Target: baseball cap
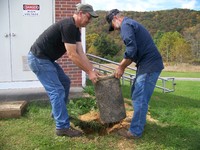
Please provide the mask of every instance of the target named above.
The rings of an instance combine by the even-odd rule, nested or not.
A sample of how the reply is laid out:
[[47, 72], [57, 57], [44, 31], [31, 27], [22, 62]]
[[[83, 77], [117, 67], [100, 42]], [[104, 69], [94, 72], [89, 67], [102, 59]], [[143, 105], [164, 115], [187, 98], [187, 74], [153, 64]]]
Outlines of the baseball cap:
[[109, 11], [106, 17], [107, 22], [109, 23], [109, 31], [113, 31], [114, 29], [112, 25], [112, 21], [114, 16], [118, 14], [120, 11], [117, 9], [113, 9]]
[[75, 6], [77, 7], [77, 11], [79, 11], [88, 12], [92, 17], [97, 18], [98, 16], [94, 11], [92, 6], [88, 4], [80, 3], [79, 3]]

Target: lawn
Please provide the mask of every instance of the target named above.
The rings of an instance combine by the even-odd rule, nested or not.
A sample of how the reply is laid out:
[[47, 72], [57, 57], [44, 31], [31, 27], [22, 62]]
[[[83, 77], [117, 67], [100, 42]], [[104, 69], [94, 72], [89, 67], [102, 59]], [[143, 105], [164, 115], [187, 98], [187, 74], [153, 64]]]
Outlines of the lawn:
[[162, 77], [178, 77], [193, 78], [200, 78], [200, 72], [189, 72], [185, 73], [187, 72], [182, 72], [168, 71], [163, 71], [161, 74]]
[[[0, 150], [66, 150], [101, 150], [99, 149], [112, 150], [114, 149], [119, 150], [128, 149], [143, 150], [156, 150], [154, 149], [163, 150], [199, 150], [200, 148], [200, 82], [188, 81], [176, 81], [176, 88], [175, 92], [169, 93], [164, 93], [159, 89], [155, 89], [149, 105], [149, 113], [153, 119], [158, 120], [155, 122], [147, 121], [144, 134], [142, 138], [137, 140], [127, 140], [119, 136], [115, 132], [108, 134], [101, 134], [104, 127], [100, 124], [93, 122], [86, 123], [77, 119], [78, 115], [86, 113], [91, 110], [97, 110], [95, 98], [83, 98], [73, 99], [68, 106], [69, 114], [74, 118], [70, 121], [78, 127], [82, 129], [87, 128], [91, 130], [91, 132], [89, 132], [82, 137], [77, 138], [59, 137], [55, 135], [55, 131], [54, 120], [50, 117], [51, 107], [48, 101], [38, 101], [29, 103], [26, 113], [19, 119], [0, 119]], [[130, 97], [130, 86], [125, 85], [122, 86], [123, 96], [129, 99]], [[87, 86], [85, 90], [89, 94], [94, 95], [93, 86]]]
[[[175, 71], [162, 71], [160, 76], [163, 77], [175, 77], [180, 78], [178, 77], [185, 78], [200, 78], [200, 72], [194, 72], [196, 71], [190, 72], [185, 72], [177, 71], [179, 72]], [[127, 70], [127, 72], [134, 74], [137, 72], [131, 70]]]

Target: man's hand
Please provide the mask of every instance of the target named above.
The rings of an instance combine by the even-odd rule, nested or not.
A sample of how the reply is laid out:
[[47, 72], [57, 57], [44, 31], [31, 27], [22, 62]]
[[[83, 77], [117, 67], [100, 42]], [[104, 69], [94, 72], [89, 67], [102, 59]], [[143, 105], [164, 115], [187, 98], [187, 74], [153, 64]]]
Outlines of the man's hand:
[[96, 70], [91, 70], [93, 71], [89, 71], [88, 75], [90, 80], [91, 80], [94, 85], [98, 80], [99, 74]]
[[123, 68], [120, 66], [118, 66], [115, 70], [114, 76], [116, 76], [114, 77], [120, 79], [124, 72], [124, 68]]
[[120, 64], [115, 70], [115, 74], [114, 74], [116, 78], [120, 79], [124, 73], [126, 67], [132, 63], [132, 60], [130, 59], [123, 59], [120, 63]]

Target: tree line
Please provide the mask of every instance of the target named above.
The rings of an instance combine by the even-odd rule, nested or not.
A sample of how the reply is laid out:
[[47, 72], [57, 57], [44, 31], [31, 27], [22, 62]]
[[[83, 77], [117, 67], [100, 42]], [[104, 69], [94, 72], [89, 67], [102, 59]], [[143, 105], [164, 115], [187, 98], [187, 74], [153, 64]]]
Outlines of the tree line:
[[[200, 11], [191, 10], [187, 9], [173, 9], [171, 10], [167, 10], [147, 12], [122, 11], [124, 15], [133, 19], [144, 25], [153, 37], [154, 41], [158, 48], [163, 58], [166, 63], [187, 63], [200, 64]], [[86, 47], [87, 53], [91, 53], [99, 56], [119, 62], [123, 58], [123, 54], [125, 49], [123, 42], [120, 37], [118, 31], [108, 33], [108, 25], [105, 19], [107, 12], [105, 11], [96, 11], [99, 15], [98, 19], [94, 19], [86, 28]]]

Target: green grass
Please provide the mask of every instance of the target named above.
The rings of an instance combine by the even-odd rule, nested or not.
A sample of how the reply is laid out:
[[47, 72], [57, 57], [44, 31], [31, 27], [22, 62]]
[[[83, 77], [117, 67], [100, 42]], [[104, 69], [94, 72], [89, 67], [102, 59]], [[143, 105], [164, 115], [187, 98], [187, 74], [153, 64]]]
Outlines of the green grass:
[[177, 84], [175, 92], [171, 93], [165, 93], [161, 94], [157, 88], [152, 97], [150, 104], [150, 111], [153, 118], [157, 118], [165, 126], [158, 129], [161, 131], [166, 131], [161, 135], [163, 136], [161, 140], [166, 139], [166, 145], [170, 145], [176, 149], [191, 149], [195, 150], [200, 148], [200, 143], [198, 142], [200, 139], [200, 125], [199, 127], [200, 119], [200, 86], [200, 82], [190, 81], [176, 81]]
[[[177, 77], [192, 78], [200, 78], [200, 72], [183, 72], [169, 71], [162, 71], [160, 76], [163, 77]], [[136, 72], [135, 71], [127, 70], [129, 73], [135, 74]]]
[[[3, 150], [63, 150], [98, 150], [102, 149], [111, 150], [115, 149], [118, 150], [125, 149], [148, 150], [196, 150], [200, 149], [200, 86], [200, 82], [186, 81], [176, 81], [177, 84], [175, 92], [169, 93], [164, 93], [159, 89], [155, 89], [149, 105], [149, 111], [152, 118], [158, 120], [158, 123], [147, 121], [144, 134], [142, 138], [137, 140], [126, 140], [115, 133], [107, 134], [104, 135], [100, 134], [105, 127], [95, 122], [90, 122], [88, 123], [80, 121], [77, 117], [78, 115], [86, 113], [91, 110], [97, 110], [95, 99], [89, 98], [79, 98], [71, 101], [68, 107], [69, 114], [73, 117], [72, 122], [80, 128], [86, 128], [92, 130], [92, 131], [79, 138], [57, 137], [55, 134], [55, 127], [54, 120], [50, 117], [51, 107], [49, 102], [43, 101], [29, 103], [26, 113], [19, 119], [0, 119], [0, 149]], [[126, 85], [122, 86], [123, 92], [123, 96], [130, 99], [130, 86]], [[94, 96], [94, 90], [92, 86], [89, 86], [84, 90]]]
[[193, 78], [200, 78], [200, 72], [177, 72], [163, 71], [160, 76], [163, 77], [178, 77]]

